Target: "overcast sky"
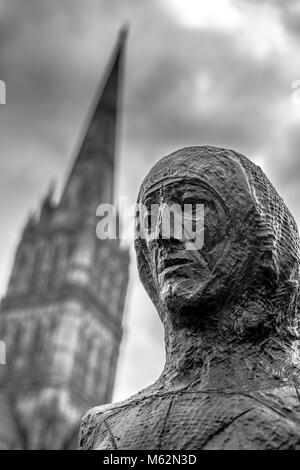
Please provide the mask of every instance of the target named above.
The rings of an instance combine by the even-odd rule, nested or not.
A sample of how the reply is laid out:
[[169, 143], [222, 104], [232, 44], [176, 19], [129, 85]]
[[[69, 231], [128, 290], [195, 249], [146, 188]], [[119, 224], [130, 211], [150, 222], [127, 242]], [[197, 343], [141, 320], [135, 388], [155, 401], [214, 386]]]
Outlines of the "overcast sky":
[[[84, 120], [114, 45], [120, 27], [125, 21], [130, 23], [127, 54], [123, 120], [119, 160], [117, 194], [128, 196], [134, 202], [141, 181], [154, 162], [164, 155], [182, 146], [207, 144], [232, 148], [243, 153], [263, 168], [299, 222], [300, 132], [300, 62], [300, 2], [296, 0], [68, 0], [0, 0], [0, 78], [7, 83], [7, 105], [0, 105], [1, 178], [0, 191], [1, 230], [0, 235], [0, 292], [4, 294], [15, 248], [22, 225], [30, 209], [34, 209], [53, 178], [61, 185], [72, 160]], [[155, 310], [139, 282], [133, 253], [132, 272], [124, 335], [114, 400], [123, 399], [156, 379], [162, 369], [164, 360], [163, 334]]]

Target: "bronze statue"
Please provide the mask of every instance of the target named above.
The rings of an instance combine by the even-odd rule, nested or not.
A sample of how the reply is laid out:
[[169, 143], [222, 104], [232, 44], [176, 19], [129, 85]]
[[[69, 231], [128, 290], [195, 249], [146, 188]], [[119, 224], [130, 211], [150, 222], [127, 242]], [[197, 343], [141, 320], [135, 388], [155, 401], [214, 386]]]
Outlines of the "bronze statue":
[[[96, 407], [87, 413], [82, 421], [79, 448], [87, 449], [300, 449], [299, 320], [297, 307], [299, 284], [299, 237], [295, 221], [282, 200], [261, 169], [243, 156], [231, 150], [205, 146], [185, 148], [161, 159], [151, 170], [142, 184], [137, 201], [147, 207], [155, 204], [159, 208], [169, 204], [202, 204], [204, 208], [204, 242], [199, 249], [186, 249], [186, 240], [178, 239], [172, 232], [169, 238], [163, 237], [161, 210], [155, 221], [156, 236], [136, 236], [135, 245], [140, 278], [159, 314], [165, 328], [166, 362], [163, 372], [155, 383], [124, 402]], [[137, 213], [137, 231], [140, 231], [141, 213]]]

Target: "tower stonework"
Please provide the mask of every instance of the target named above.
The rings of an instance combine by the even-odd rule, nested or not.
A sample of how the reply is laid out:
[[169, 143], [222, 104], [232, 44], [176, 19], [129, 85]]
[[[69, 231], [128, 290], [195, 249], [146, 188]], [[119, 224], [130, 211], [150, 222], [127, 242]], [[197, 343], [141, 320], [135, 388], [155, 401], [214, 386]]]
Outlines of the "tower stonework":
[[97, 221], [96, 210], [100, 203], [112, 203], [116, 137], [125, 36], [122, 32], [115, 50], [104, 83], [97, 99], [97, 104], [90, 117], [83, 141], [59, 202], [54, 204], [51, 190], [43, 201], [38, 215], [30, 217], [24, 229], [17, 251], [6, 295], [1, 304], [0, 321], [0, 338], [6, 342], [6, 366], [0, 365], [0, 448], [47, 449], [66, 449], [75, 448], [80, 418], [87, 409], [94, 405], [111, 401], [120, 342], [122, 335], [122, 320], [128, 280], [129, 256], [128, 250], [120, 246], [119, 240], [97, 239], [96, 230]]

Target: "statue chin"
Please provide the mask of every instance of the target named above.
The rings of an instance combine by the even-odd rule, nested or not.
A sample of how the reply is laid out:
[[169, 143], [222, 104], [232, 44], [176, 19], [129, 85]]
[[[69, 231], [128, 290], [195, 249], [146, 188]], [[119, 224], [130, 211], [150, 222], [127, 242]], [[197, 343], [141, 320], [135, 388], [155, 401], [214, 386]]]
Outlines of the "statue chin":
[[169, 278], [160, 284], [160, 299], [166, 310], [172, 315], [181, 316], [182, 319], [193, 317], [193, 321], [203, 319], [208, 315], [212, 315], [216, 309], [220, 304], [221, 300], [216, 303], [216, 299], [224, 298], [225, 293], [217, 288], [214, 283], [210, 284], [203, 281], [202, 277], [197, 279], [189, 278]]
[[160, 297], [162, 302], [167, 309], [169, 311], [173, 312], [177, 314], [184, 314], [198, 310], [200, 292], [199, 283], [197, 283], [192, 279], [177, 280], [179, 279], [170, 279], [164, 282], [160, 290]]

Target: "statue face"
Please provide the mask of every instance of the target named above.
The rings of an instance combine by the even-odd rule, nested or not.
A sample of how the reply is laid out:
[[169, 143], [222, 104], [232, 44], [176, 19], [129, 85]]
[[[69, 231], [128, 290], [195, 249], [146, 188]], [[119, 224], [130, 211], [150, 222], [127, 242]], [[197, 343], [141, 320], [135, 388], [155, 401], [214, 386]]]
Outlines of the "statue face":
[[[210, 318], [221, 311], [225, 304], [246, 303], [248, 298], [252, 302], [254, 293], [261, 298], [268, 296], [271, 303], [279, 283], [288, 278], [299, 279], [299, 238], [295, 222], [282, 201], [262, 171], [245, 157], [231, 150], [206, 147], [186, 147], [164, 157], [153, 166], [142, 182], [137, 202], [148, 209], [136, 218], [135, 243], [139, 275], [163, 322], [169, 319], [185, 319], [189, 317], [194, 321], [196, 316]], [[168, 237], [164, 230], [165, 208], [175, 206], [175, 210], [184, 214], [184, 205], [192, 206], [188, 218], [193, 230], [187, 230], [180, 236], [171, 224]], [[203, 224], [198, 225], [197, 205], [203, 206]], [[193, 243], [193, 237], [204, 230], [204, 237]], [[140, 225], [145, 227], [144, 236], [140, 237]], [[241, 307], [234, 314], [244, 313]], [[287, 304], [284, 299], [282, 307], [282, 312]], [[179, 218], [184, 226], [185, 217]]]
[[173, 305], [190, 307], [198, 302], [203, 289], [210, 278], [215, 267], [224, 254], [227, 243], [226, 235], [227, 221], [226, 210], [219, 195], [206, 183], [194, 179], [184, 180], [171, 179], [157, 185], [145, 194], [142, 202], [145, 209], [142, 215], [142, 223], [145, 230], [145, 239], [152, 268], [152, 275], [156, 282], [157, 288], [161, 301], [169, 308]]

